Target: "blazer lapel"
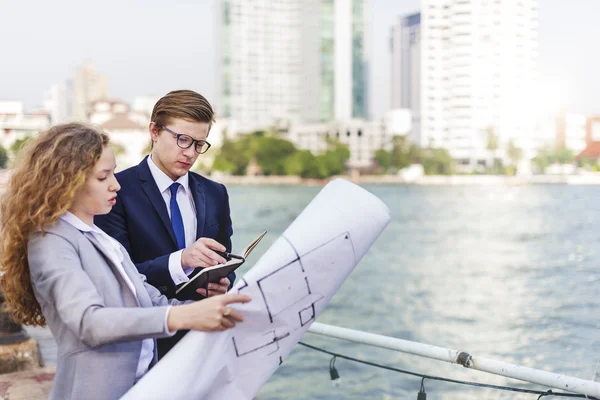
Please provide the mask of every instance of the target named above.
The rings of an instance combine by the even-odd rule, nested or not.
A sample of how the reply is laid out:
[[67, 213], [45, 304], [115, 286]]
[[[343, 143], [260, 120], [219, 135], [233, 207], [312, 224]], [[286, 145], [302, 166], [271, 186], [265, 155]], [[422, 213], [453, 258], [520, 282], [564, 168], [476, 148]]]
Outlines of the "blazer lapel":
[[[140, 306], [139, 301], [137, 297], [133, 292], [129, 286], [125, 281], [121, 273], [110, 257], [109, 255], [97, 240], [94, 235], [88, 232], [83, 232], [84, 235], [104, 257], [120, 284], [123, 287], [122, 292], [126, 292], [134, 299], [135, 305]], [[128, 275], [132, 282], [136, 281]]]
[[135, 266], [130, 259], [126, 254], [126, 249], [122, 246], [120, 246], [121, 250], [124, 254], [123, 267], [127, 275], [134, 285], [135, 289], [136, 287], [138, 301], [142, 307], [149, 307], [153, 305], [147, 294], [147, 291], [142, 281], [142, 277]]
[[189, 183], [193, 198], [195, 207], [196, 213], [197, 226], [196, 239], [202, 237], [204, 227], [205, 219], [205, 203], [205, 195], [201, 185], [194, 174], [189, 173]]
[[146, 156], [138, 166], [138, 175], [140, 179], [142, 188], [159, 216], [159, 217], [169, 234], [176, 249], [178, 247], [177, 242], [168, 213], [165, 202], [150, 171]]

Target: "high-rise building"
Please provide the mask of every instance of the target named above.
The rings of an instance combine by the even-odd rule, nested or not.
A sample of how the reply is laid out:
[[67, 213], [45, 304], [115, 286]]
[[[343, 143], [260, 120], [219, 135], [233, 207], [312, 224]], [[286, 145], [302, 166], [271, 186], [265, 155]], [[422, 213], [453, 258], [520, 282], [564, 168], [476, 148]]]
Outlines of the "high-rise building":
[[76, 70], [74, 78], [72, 82], [73, 100], [72, 104], [73, 118], [79, 121], [88, 121], [91, 104], [97, 101], [106, 99], [108, 96], [108, 80], [106, 76], [97, 72], [92, 64], [87, 62]]
[[420, 134], [420, 119], [421, 67], [421, 14], [419, 13], [399, 18], [396, 24], [392, 27], [390, 44], [391, 56], [391, 109], [410, 109], [412, 114], [412, 123], [411, 142], [416, 143], [421, 143]]
[[51, 122], [55, 124], [63, 122], [70, 116], [67, 87], [66, 83], [59, 83], [51, 86], [44, 94], [43, 108], [50, 114]]
[[537, 46], [537, 0], [422, 0], [421, 19], [421, 145], [447, 148], [460, 165], [466, 169], [489, 163], [491, 153], [504, 158], [506, 146], [511, 142], [524, 150], [526, 155], [531, 144], [535, 127], [535, 114], [532, 108], [536, 74]]
[[223, 23], [220, 33], [222, 39], [221, 54], [223, 80], [222, 85], [222, 113], [229, 118], [236, 121], [241, 131], [264, 128], [277, 123], [306, 121], [311, 122], [367, 116], [367, 79], [366, 32], [366, 0], [257, 0], [250, 2], [242, 0], [221, 0], [221, 19]]

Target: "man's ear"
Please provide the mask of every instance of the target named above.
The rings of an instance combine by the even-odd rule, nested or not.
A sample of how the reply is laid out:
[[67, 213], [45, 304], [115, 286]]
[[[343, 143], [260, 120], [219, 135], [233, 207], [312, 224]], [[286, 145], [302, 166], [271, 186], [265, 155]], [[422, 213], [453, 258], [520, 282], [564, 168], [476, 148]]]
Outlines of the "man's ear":
[[150, 122], [149, 127], [149, 131], [151, 135], [151, 139], [154, 143], [157, 139], [159, 135], [160, 131], [159, 127], [154, 122]]

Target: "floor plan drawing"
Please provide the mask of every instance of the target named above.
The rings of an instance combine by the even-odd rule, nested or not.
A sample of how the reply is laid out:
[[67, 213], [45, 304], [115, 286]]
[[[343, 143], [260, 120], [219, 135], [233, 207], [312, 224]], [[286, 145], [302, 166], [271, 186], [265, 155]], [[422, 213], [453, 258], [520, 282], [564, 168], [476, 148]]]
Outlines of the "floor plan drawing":
[[[320, 301], [324, 300], [326, 296], [311, 289], [311, 279], [318, 279], [317, 269], [321, 274], [325, 267], [322, 262], [331, 254], [330, 248], [336, 248], [336, 260], [329, 260], [329, 267], [333, 269], [343, 253], [354, 258], [354, 250], [349, 232], [344, 232], [304, 254], [299, 254], [295, 249], [291, 241], [283, 235], [282, 239], [294, 250], [295, 255], [294, 259], [262, 277], [256, 280], [256, 286], [264, 303], [265, 311], [271, 324], [277, 324], [276, 320], [284, 312], [297, 319], [294, 324], [288, 324], [288, 328], [293, 331], [305, 327], [315, 320]], [[242, 357], [257, 351], [263, 351], [264, 355], [274, 357], [281, 361], [279, 341], [290, 337], [290, 332], [271, 330], [267, 326], [265, 332], [254, 335], [243, 334], [239, 336], [234, 334], [231, 339], [237, 357]], [[247, 283], [245, 279], [238, 291], [243, 294], [249, 291]], [[284, 286], [280, 288], [281, 282], [287, 282]], [[318, 288], [318, 284], [314, 282], [313, 287]], [[282, 297], [282, 288], [286, 293]]]

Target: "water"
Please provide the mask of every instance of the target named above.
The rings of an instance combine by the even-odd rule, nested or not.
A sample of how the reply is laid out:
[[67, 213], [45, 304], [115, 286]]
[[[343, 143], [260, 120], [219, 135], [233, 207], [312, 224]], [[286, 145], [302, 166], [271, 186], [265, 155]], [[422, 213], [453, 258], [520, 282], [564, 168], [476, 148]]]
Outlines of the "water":
[[[392, 222], [335, 296], [317, 321], [470, 352], [475, 355], [588, 379], [593, 377], [600, 354], [600, 271], [598, 267], [600, 260], [600, 187], [555, 185], [505, 186], [438, 186], [432, 187], [374, 185], [365, 187], [391, 207]], [[336, 361], [342, 384], [337, 389], [331, 385], [328, 372], [329, 356], [298, 346], [260, 392], [259, 399], [367, 399], [416, 398], [420, 379], [343, 360]], [[234, 224], [234, 249], [242, 248], [264, 230], [270, 231], [244, 268], [249, 268], [262, 252], [283, 232], [320, 189], [316, 187], [239, 186], [229, 188]], [[309, 343], [351, 356], [427, 374], [497, 384], [508, 384], [541, 389], [457, 366], [306, 334], [304, 340]], [[426, 380], [425, 385], [429, 399], [530, 399], [538, 396], [478, 389]], [[43, 355], [48, 364], [55, 363], [54, 349], [45, 330], [34, 330], [34, 336], [43, 338]]]

